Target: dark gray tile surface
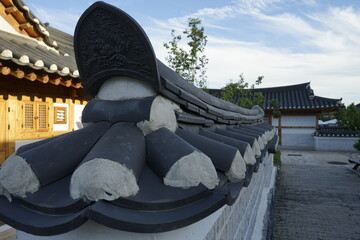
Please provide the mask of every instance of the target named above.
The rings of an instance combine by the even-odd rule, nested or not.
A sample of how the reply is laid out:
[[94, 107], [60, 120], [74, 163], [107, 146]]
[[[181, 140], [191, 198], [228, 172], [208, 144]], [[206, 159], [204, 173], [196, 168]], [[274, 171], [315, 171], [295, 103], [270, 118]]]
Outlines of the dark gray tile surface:
[[[300, 84], [285, 86], [268, 88], [258, 88], [253, 90], [256, 92], [260, 92], [264, 95], [265, 101], [265, 109], [273, 109], [269, 102], [273, 99], [277, 100], [280, 106], [280, 109], [305, 109], [326, 108], [330, 108], [334, 107], [343, 106], [341, 102], [342, 99], [335, 99], [322, 97], [314, 95], [314, 91], [312, 90], [309, 82], [304, 83]], [[209, 89], [209, 93], [216, 96], [221, 97], [221, 89]], [[241, 98], [240, 94], [239, 96], [234, 97], [233, 102], [237, 102]]]

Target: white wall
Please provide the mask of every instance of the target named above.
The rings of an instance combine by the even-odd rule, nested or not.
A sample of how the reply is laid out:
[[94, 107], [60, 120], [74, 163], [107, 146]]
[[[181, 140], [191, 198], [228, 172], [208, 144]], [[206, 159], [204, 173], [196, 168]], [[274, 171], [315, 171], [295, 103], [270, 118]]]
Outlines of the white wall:
[[278, 126], [279, 122], [279, 119], [272, 117], [272, 125], [274, 126]]
[[286, 148], [299, 149], [314, 149], [314, 143], [313, 134], [315, 131], [315, 129], [308, 129], [298, 128], [300, 129], [293, 128], [289, 129], [283, 128], [282, 131], [282, 142], [281, 146]]
[[[306, 116], [292, 116], [283, 115], [281, 118], [281, 127], [314, 127], [312, 128], [282, 128], [281, 137], [281, 145], [283, 148], [294, 149], [314, 149], [314, 140], [312, 135], [315, 131], [316, 123], [316, 115]], [[279, 120], [275, 118], [272, 118], [272, 126], [278, 126]]]
[[315, 148], [316, 151], [350, 151], [357, 152], [358, 150], [354, 148], [354, 144], [356, 143], [359, 138], [357, 137], [322, 137], [314, 136]]
[[42, 140], [44, 139], [31, 139], [29, 140], [23, 140], [15, 141], [15, 151], [22, 146], [25, 145], [35, 142]]
[[86, 105], [79, 105], [75, 104], [74, 107], [74, 130], [77, 130], [83, 128], [82, 119], [81, 121], [82, 116], [82, 112], [85, 106]]
[[0, 29], [3, 31], [18, 35], [22, 35], [16, 31], [6, 20], [1, 17], [0, 18]]
[[284, 126], [298, 126], [315, 127], [316, 125], [316, 116], [282, 116], [281, 119], [281, 125]]
[[266, 236], [271, 211], [270, 207], [274, 192], [276, 173], [276, 169], [273, 165], [273, 155], [269, 154], [261, 165], [258, 172], [254, 174], [248, 187], [242, 189], [238, 198], [232, 206], [226, 206], [220, 217], [217, 220], [208, 234], [205, 240], [254, 240], [269, 239], [270, 236]]
[[69, 106], [68, 104], [58, 103], [54, 103], [53, 106], [56, 107], [65, 107], [67, 109], [66, 112], [66, 124], [54, 124], [53, 127], [53, 131], [69, 131]]

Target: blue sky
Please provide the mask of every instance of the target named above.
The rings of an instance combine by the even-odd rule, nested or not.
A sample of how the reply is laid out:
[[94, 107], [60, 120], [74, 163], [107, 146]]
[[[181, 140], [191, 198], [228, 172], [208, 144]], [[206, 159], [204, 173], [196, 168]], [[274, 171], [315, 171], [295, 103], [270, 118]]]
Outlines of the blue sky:
[[[150, 1], [140, 0], [112, 0], [107, 2], [125, 11], [138, 21], [150, 38], [158, 58], [165, 62], [166, 51], [162, 44], [171, 39], [170, 32], [172, 28], [179, 32], [185, 28], [188, 17], [197, 17], [202, 20], [208, 40], [205, 53], [209, 59], [207, 74], [209, 88], [222, 88], [228, 81], [238, 79], [239, 74], [243, 73], [247, 82], [252, 82], [260, 75], [265, 76], [261, 87], [270, 87], [310, 82], [316, 95], [332, 98], [343, 98], [343, 102], [347, 105], [352, 102], [360, 103], [360, 1], [356, 0], [205, 0], [154, 0]], [[85, 9], [96, 1], [76, 0], [51, 1], [47, 0], [23, 0], [42, 22], [49, 22], [51, 26], [73, 34], [77, 20]]]

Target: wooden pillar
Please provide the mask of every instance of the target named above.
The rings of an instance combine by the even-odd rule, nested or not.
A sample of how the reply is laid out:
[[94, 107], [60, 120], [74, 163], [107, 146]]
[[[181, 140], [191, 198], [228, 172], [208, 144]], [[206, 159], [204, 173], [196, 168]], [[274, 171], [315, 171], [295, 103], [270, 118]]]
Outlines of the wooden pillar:
[[16, 105], [16, 99], [8, 99], [6, 102], [6, 113], [7, 115], [6, 124], [5, 128], [7, 133], [6, 136], [6, 157], [10, 156], [15, 150], [16, 132], [16, 110], [17, 112]]
[[320, 113], [316, 113], [316, 123], [315, 124], [317, 130], [319, 126], [318, 124], [320, 117]]
[[0, 165], [6, 158], [6, 150], [7, 146], [6, 141], [6, 135], [7, 131], [6, 124], [7, 115], [6, 110], [6, 102], [0, 99], [0, 130], [1, 128], [0, 135]]
[[69, 129], [67, 130], [71, 131], [74, 131], [74, 101], [73, 103], [72, 99], [67, 99], [68, 107], [69, 105], [68, 110], [68, 123]]

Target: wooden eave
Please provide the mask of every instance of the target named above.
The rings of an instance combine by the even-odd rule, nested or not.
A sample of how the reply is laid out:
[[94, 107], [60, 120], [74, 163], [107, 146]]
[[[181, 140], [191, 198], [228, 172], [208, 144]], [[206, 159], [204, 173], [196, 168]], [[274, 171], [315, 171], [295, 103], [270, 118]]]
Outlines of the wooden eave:
[[[304, 115], [313, 114], [330, 112], [334, 112], [339, 110], [342, 108], [344, 108], [344, 106], [337, 106], [335, 107], [320, 108], [316, 108], [292, 109], [280, 109], [278, 110], [282, 113], [280, 114], [293, 115]], [[266, 115], [270, 115], [272, 114], [274, 110], [272, 109], [266, 109], [264, 110]]]
[[26, 15], [15, 6], [12, 0], [0, 0], [1, 4], [0, 3], [0, 8], [1, 16], [18, 32], [22, 34], [42, 41], [43, 40], [41, 36], [37, 32], [35, 29], [34, 25], [30, 22], [28, 20], [25, 16]]
[[19, 33], [29, 37], [34, 38], [45, 43], [49, 46], [58, 49], [57, 44], [49, 38], [49, 33], [41, 23], [38, 19], [36, 19], [27, 6], [23, 5], [22, 1], [12, 0], [0, 0], [0, 13], [3, 18]]
[[20, 66], [8, 61], [0, 61], [0, 73], [3, 75], [11, 75], [19, 79], [25, 79], [31, 81], [38, 81], [47, 84], [60, 85], [73, 88], [78, 89], [82, 88], [81, 82], [79, 78], [74, 78], [70, 76], [61, 76], [55, 73], [48, 73], [43, 70], [35, 70], [27, 66]]

